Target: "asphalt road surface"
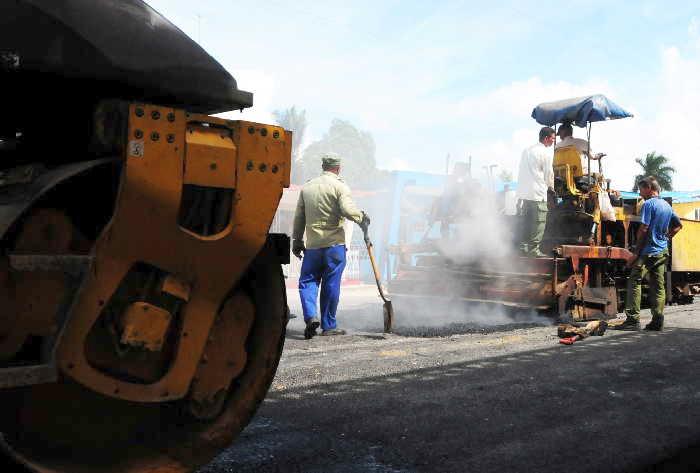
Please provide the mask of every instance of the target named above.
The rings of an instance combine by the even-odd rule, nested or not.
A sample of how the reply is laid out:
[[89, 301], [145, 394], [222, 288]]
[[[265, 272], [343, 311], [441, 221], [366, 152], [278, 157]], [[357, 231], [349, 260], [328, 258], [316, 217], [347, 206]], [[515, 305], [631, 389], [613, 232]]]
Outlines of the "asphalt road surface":
[[[696, 454], [700, 434], [700, 305], [667, 307], [666, 330], [660, 333], [608, 331], [603, 337], [591, 337], [572, 346], [559, 345], [555, 325], [515, 324], [441, 337], [384, 336], [374, 330], [356, 330], [344, 337], [319, 337], [303, 341], [300, 319], [291, 320], [283, 358], [268, 396], [253, 421], [233, 445], [199, 473], [247, 472], [382, 473], [409, 472], [585, 472], [700, 471], [700, 460]], [[359, 290], [354, 296], [348, 293], [339, 316], [341, 323], [354, 315], [363, 327], [380, 324], [381, 305]], [[648, 311], [643, 312], [643, 322], [650, 320]]]

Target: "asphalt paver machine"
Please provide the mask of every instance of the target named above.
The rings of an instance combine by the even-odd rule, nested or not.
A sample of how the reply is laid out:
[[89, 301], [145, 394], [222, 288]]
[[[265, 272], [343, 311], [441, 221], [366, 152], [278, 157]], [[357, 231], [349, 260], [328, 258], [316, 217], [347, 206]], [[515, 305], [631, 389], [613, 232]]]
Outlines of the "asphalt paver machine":
[[[559, 147], [553, 158], [556, 198], [551, 202], [542, 248], [547, 257], [520, 257], [515, 249], [519, 228], [517, 216], [500, 215], [497, 222], [484, 222], [475, 214], [461, 223], [471, 237], [491, 240], [507, 248], [499, 248], [496, 256], [482, 251], [463, 259], [451, 249], [460, 247], [459, 232], [452, 243], [444, 238], [392, 246], [393, 260], [389, 290], [397, 307], [396, 321], [400, 324], [403, 307], [440, 307], [447, 300], [452, 307], [463, 305], [466, 312], [475, 304], [493, 304], [514, 309], [550, 314], [563, 321], [579, 321], [614, 317], [619, 311], [624, 289], [625, 263], [631, 254], [627, 248], [633, 241], [636, 201], [625, 203], [611, 187], [602, 172], [602, 163], [594, 173], [588, 155], [572, 147]], [[550, 126], [572, 124], [587, 130], [590, 141], [591, 123], [631, 117], [629, 113], [602, 95], [595, 95], [541, 104], [532, 111], [533, 118], [541, 125]], [[465, 192], [471, 201], [465, 207], [479, 206], [478, 197], [472, 192]], [[589, 159], [588, 171], [584, 173], [583, 159]], [[490, 232], [509, 233], [506, 238]], [[480, 197], [495, 199], [495, 195], [486, 196]]]

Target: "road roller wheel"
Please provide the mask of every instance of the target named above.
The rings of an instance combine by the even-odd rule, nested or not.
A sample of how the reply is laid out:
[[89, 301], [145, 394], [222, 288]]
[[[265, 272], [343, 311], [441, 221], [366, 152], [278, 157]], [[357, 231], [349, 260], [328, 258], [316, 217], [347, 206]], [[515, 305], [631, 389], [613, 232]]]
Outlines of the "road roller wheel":
[[0, 418], [3, 434], [1, 444], [7, 456], [3, 461], [15, 461], [23, 465], [18, 471], [49, 473], [178, 473], [191, 472], [210, 461], [215, 455], [228, 446], [247, 424], [263, 399], [273, 379], [282, 350], [287, 319], [287, 307], [284, 281], [279, 261], [272, 246], [269, 242], [255, 259], [237, 289], [245, 292], [254, 306], [255, 317], [245, 343], [247, 362], [241, 374], [231, 382], [225, 402], [218, 416], [209, 420], [193, 417], [187, 399], [164, 403], [134, 403], [102, 396], [66, 378], [56, 383], [3, 391], [0, 395]]

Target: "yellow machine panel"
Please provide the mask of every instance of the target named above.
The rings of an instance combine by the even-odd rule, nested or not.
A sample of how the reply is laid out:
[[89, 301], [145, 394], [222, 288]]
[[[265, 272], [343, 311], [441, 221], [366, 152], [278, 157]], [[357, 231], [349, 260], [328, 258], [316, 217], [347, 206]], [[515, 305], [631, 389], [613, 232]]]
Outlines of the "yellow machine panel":
[[129, 306], [123, 317], [124, 325], [121, 340], [121, 344], [142, 347], [150, 351], [161, 351], [165, 336], [172, 320], [172, 315], [166, 310], [145, 302], [135, 302]]
[[189, 124], [186, 131], [184, 183], [197, 185], [231, 189], [236, 187], [236, 147], [233, 141], [231, 129], [225, 128], [217, 128], [195, 124]]
[[[58, 350], [59, 367], [68, 375], [97, 392], [133, 401], [152, 402], [181, 398], [186, 395], [219, 308], [228, 294], [264, 244], [283, 189], [289, 185], [291, 134], [280, 127], [220, 119], [157, 106], [135, 104], [130, 106], [128, 133], [130, 140], [125, 159], [124, 177], [113, 218], [95, 245], [95, 262], [91, 272], [84, 282], [61, 339]], [[105, 307], [110, 306], [135, 265], [147, 264], [191, 287], [187, 300], [180, 302], [180, 321], [172, 364], [158, 381], [151, 383], [135, 383], [116, 378], [88, 362], [89, 350], [84, 349], [85, 341], [99, 318], [106, 316]], [[191, 201], [191, 205], [202, 206], [197, 215], [216, 213], [226, 220], [222, 230], [209, 234], [201, 234], [183, 227], [181, 219], [187, 186], [193, 184], [200, 190]], [[225, 207], [206, 207], [207, 202], [216, 196], [219, 189], [234, 188], [232, 198], [220, 200]]]
[[583, 170], [581, 160], [581, 156], [578, 150], [572, 146], [567, 146], [556, 150], [554, 154], [553, 163], [554, 167], [568, 165], [572, 173], [573, 177], [578, 177], [583, 175]]
[[576, 187], [574, 178], [582, 175], [581, 160], [580, 154], [575, 147], [564, 147], [556, 150], [554, 154], [553, 163], [553, 169], [555, 177], [561, 179], [568, 193], [572, 195], [581, 195]]
[[700, 221], [682, 219], [683, 229], [672, 239], [672, 271], [680, 271], [691, 272], [700, 271], [700, 233]]
[[700, 221], [696, 218], [700, 213], [700, 201], [692, 201], [694, 202], [673, 203], [672, 206], [675, 212], [682, 219], [683, 229], [673, 238], [672, 245], [672, 271], [687, 272], [696, 272], [700, 271], [700, 233]]
[[680, 218], [690, 220], [700, 220], [700, 201], [692, 201], [694, 202], [673, 203], [672, 207], [674, 211]]

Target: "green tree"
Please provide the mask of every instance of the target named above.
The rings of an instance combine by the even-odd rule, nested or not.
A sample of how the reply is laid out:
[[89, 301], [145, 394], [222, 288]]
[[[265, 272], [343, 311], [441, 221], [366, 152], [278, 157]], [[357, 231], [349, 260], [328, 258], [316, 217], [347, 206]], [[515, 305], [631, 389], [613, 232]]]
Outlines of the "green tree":
[[675, 172], [675, 168], [669, 165], [669, 160], [662, 154], [658, 154], [654, 150], [643, 158], [636, 158], [635, 161], [642, 167], [642, 173], [636, 176], [634, 182], [633, 191], [638, 192], [638, 181], [647, 176], [654, 176], [662, 189], [669, 191], [673, 190], [672, 183], [672, 177]]
[[330, 152], [334, 152], [340, 155], [342, 159], [341, 175], [350, 187], [367, 189], [379, 187], [382, 175], [376, 168], [375, 151], [376, 147], [372, 135], [368, 132], [359, 130], [348, 121], [334, 119], [329, 129], [321, 139], [310, 144], [304, 151], [302, 159], [303, 174], [305, 179], [313, 178], [321, 172], [321, 155]]
[[295, 184], [303, 183], [303, 177], [301, 167], [301, 147], [308, 124], [305, 110], [297, 110], [295, 106], [291, 107], [283, 110], [275, 110], [273, 113], [276, 123], [287, 130], [292, 131], [292, 159], [291, 182]]

